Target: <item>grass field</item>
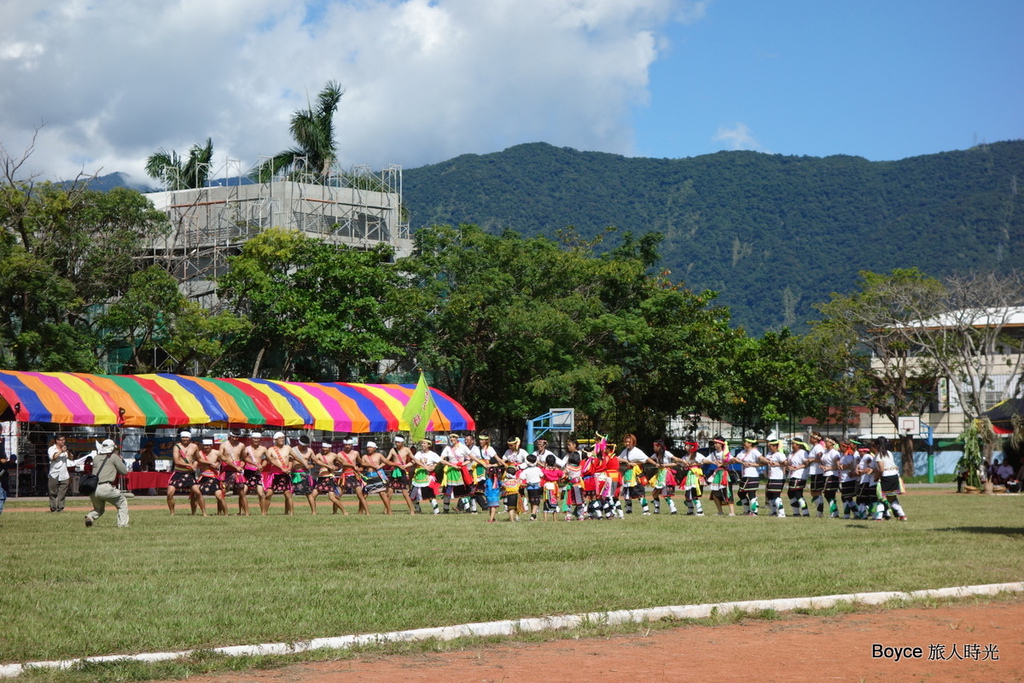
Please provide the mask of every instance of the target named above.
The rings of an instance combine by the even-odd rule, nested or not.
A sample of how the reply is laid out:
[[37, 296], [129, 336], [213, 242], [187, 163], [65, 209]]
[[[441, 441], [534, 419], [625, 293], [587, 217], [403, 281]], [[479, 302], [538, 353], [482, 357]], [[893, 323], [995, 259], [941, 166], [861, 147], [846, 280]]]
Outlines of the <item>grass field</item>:
[[[165, 511], [135, 509], [129, 529], [115, 529], [112, 511], [87, 531], [78, 511], [54, 515], [15, 509], [35, 504], [12, 500], [0, 520], [0, 661], [11, 662], [280, 641], [529, 616], [664, 605], [886, 590], [905, 590], [1024, 580], [1020, 549], [1024, 534], [1024, 497], [911, 493], [901, 498], [912, 521], [880, 523], [841, 520], [659, 516], [584, 523], [486, 523], [485, 515], [340, 517], [278, 514], [263, 518], [168, 516]], [[160, 499], [134, 499], [135, 506]]]

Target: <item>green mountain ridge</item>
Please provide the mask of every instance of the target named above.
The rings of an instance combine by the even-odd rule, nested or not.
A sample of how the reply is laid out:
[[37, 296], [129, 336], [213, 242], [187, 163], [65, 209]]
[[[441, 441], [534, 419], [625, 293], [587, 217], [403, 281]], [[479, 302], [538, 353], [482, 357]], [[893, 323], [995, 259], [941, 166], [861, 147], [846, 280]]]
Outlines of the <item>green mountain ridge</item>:
[[585, 238], [597, 235], [610, 225], [638, 236], [653, 230], [664, 234], [660, 265], [692, 288], [719, 291], [718, 302], [731, 308], [733, 323], [755, 334], [785, 326], [800, 330], [816, 315], [812, 304], [828, 300], [830, 293], [851, 291], [861, 270], [887, 272], [893, 268], [916, 266], [933, 276], [967, 270], [1024, 268], [1024, 248], [1019, 244], [1024, 222], [1018, 183], [1024, 179], [1024, 141], [1009, 141], [896, 161], [874, 162], [855, 156], [799, 157], [747, 152], [724, 152], [684, 159], [638, 158], [531, 143], [484, 155], [465, 154], [438, 164], [404, 170], [403, 198], [410, 211], [413, 229], [437, 223], [474, 223], [496, 234], [510, 228], [528, 236], [556, 237], [558, 231], [572, 225]]

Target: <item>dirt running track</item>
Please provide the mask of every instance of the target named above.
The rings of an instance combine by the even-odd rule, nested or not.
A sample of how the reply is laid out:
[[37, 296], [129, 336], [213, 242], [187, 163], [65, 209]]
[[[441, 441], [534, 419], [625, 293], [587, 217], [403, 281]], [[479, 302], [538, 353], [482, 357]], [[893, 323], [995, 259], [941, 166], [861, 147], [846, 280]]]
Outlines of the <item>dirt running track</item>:
[[[931, 681], [1003, 682], [1024, 680], [1024, 598], [992, 603], [878, 611], [827, 617], [789, 615], [775, 621], [751, 620], [727, 626], [688, 626], [632, 635], [499, 646], [489, 645], [458, 652], [366, 657], [345, 661], [292, 665], [284, 668], [188, 679], [193, 683], [222, 683], [244, 681], [267, 683], [346, 683], [358, 681], [555, 683], [589, 681], [652, 683], [672, 681], [814, 682], [827, 681]], [[920, 658], [889, 659], [872, 656], [874, 643], [886, 648], [920, 648]]]

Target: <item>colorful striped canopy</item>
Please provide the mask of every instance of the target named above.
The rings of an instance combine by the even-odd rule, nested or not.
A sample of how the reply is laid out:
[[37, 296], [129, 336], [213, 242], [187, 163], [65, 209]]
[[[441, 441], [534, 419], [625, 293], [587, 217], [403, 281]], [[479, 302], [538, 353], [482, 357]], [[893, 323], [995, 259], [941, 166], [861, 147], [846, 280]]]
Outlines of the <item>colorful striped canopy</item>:
[[[205, 425], [258, 426], [310, 428], [334, 432], [386, 432], [409, 428], [400, 418], [416, 385], [290, 382], [261, 379], [205, 378], [165, 374], [127, 375], [102, 375], [0, 371], [0, 419], [73, 425], [122, 425], [127, 427]], [[475, 422], [461, 405], [442, 392], [432, 388], [436, 406], [427, 431], [475, 430]]]

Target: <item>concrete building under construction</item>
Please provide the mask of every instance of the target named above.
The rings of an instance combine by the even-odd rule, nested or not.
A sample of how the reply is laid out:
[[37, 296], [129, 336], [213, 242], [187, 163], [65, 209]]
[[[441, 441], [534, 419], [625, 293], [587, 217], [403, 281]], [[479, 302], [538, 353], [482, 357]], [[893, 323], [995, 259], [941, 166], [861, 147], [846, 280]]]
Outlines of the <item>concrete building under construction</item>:
[[392, 245], [397, 258], [412, 252], [408, 223], [403, 216], [401, 195], [402, 173], [400, 166], [392, 166], [379, 172], [363, 167], [314, 178], [293, 174], [264, 183], [248, 183], [238, 168], [234, 173], [226, 172], [222, 183], [196, 189], [173, 190], [146, 194], [157, 209], [166, 212], [172, 227], [169, 235], [151, 243], [152, 257], [170, 264], [185, 293], [207, 307], [216, 304], [214, 278], [227, 272], [228, 258], [240, 253], [243, 244], [262, 230], [273, 227], [297, 230], [310, 237], [355, 248], [371, 248], [380, 244]]

